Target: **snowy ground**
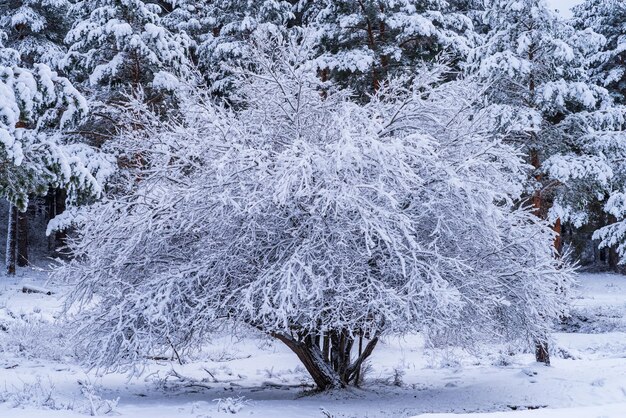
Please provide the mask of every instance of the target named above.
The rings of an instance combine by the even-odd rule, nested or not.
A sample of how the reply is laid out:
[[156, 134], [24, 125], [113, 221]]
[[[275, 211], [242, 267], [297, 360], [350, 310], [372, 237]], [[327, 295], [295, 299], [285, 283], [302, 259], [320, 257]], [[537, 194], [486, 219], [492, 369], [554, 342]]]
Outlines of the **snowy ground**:
[[576, 300], [573, 317], [557, 336], [552, 368], [534, 364], [530, 353], [512, 356], [496, 352], [479, 358], [466, 355], [459, 362], [452, 354], [424, 351], [420, 336], [386, 341], [374, 352], [365, 388], [327, 394], [310, 394], [306, 391], [310, 381], [294, 355], [281, 345], [261, 338], [237, 341], [225, 336], [214, 341], [182, 367], [174, 361], [153, 361], [140, 377], [130, 379], [123, 373], [102, 375], [82, 370], [67, 343], [64, 330], [52, 322], [61, 305], [62, 286], [48, 285], [58, 293], [52, 296], [20, 293], [24, 283], [44, 284], [45, 272], [23, 269], [16, 279], [0, 278], [0, 418], [76, 417], [107, 413], [132, 418], [194, 417], [199, 418], [232, 416], [275, 417], [450, 417], [467, 414], [474, 418], [525, 418], [626, 417], [626, 277], [606, 274], [581, 275], [580, 293]]

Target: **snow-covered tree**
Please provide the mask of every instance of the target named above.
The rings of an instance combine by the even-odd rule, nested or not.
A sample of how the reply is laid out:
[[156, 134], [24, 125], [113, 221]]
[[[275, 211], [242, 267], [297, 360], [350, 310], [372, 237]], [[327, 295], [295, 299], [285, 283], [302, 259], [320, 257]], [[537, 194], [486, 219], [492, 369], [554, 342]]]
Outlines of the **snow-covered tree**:
[[363, 1], [341, 0], [308, 1], [303, 0], [299, 6], [305, 10], [306, 18], [318, 31], [320, 52], [318, 62], [324, 77], [331, 77], [361, 93], [374, 92], [387, 77], [415, 72], [423, 60], [431, 60], [443, 52], [451, 59], [463, 59], [477, 40], [471, 18], [458, 11], [469, 6], [466, 1], [422, 0], [407, 0]]
[[338, 81], [360, 93], [369, 93], [378, 88], [382, 80], [393, 75], [413, 73], [423, 59], [431, 59], [443, 53], [457, 59], [464, 58], [476, 39], [471, 19], [460, 12], [472, 7], [469, 0], [446, 1], [438, 0], [370, 1], [317, 1], [303, 0], [255, 2], [246, 1], [212, 1], [185, 0], [172, 2], [174, 7], [164, 20], [170, 27], [194, 33], [198, 63], [214, 91], [228, 91], [231, 86], [231, 77], [228, 67], [248, 62], [250, 55], [246, 44], [256, 30], [283, 33], [292, 26], [314, 29], [317, 34], [317, 59], [321, 78]]
[[[626, 106], [626, 3], [618, 0], [587, 0], [573, 8], [574, 14], [574, 23], [579, 29], [590, 28], [604, 37], [600, 51], [593, 51], [588, 59], [589, 72], [593, 80], [607, 89], [616, 103]], [[593, 238], [601, 240], [601, 247], [606, 247], [611, 252], [618, 246], [617, 251], [622, 257], [623, 262], [625, 237], [624, 220], [626, 213], [624, 205], [624, 184], [626, 184], [626, 150], [624, 146], [626, 142], [626, 133], [623, 126], [621, 131], [612, 133], [610, 139], [605, 141], [605, 154], [610, 159], [613, 176], [613, 180], [608, 194], [610, 198], [601, 200], [608, 216], [603, 217], [601, 225], [605, 226], [595, 234]]]
[[590, 71], [594, 79], [609, 90], [617, 102], [626, 104], [626, 2], [619, 0], [586, 0], [581, 4], [574, 7], [574, 22], [579, 29], [590, 28], [605, 37], [601, 50], [590, 57]]
[[[620, 145], [611, 139], [624, 123], [623, 109], [615, 107], [607, 90], [589, 80], [585, 58], [601, 44], [602, 38], [590, 30], [577, 31], [551, 11], [544, 0], [489, 0], [484, 19], [490, 30], [483, 45], [473, 52], [473, 69], [490, 87], [486, 95], [488, 103], [502, 106], [502, 125], [512, 131], [508, 140], [522, 147], [534, 169], [532, 176], [536, 181], [532, 195], [537, 214], [549, 218], [559, 230], [561, 221], [569, 221], [578, 226], [586, 222], [589, 215], [590, 202], [602, 197], [609, 187], [613, 173], [610, 159], [611, 149]], [[517, 116], [511, 121], [507, 118], [511, 115]]]
[[296, 17], [295, 1], [283, 1], [215, 0], [211, 1], [193, 0], [176, 0], [170, 2], [171, 11], [163, 19], [163, 23], [173, 31], [184, 31], [193, 38], [194, 55], [198, 66], [212, 90], [221, 93], [231, 90], [232, 74], [228, 68], [248, 62], [249, 55], [248, 41], [253, 33], [259, 29], [276, 33], [283, 32]]
[[69, 0], [5, 0], [0, 5], [0, 25], [2, 29], [8, 36], [5, 46], [12, 48], [18, 51], [24, 64], [43, 63], [55, 69], [65, 53], [63, 41], [70, 24], [67, 13], [69, 5]]
[[161, 6], [155, 3], [141, 0], [86, 0], [73, 3], [71, 13], [75, 18], [75, 22], [65, 39], [70, 49], [64, 59], [64, 68], [77, 80], [88, 80], [90, 85], [105, 91], [109, 88], [114, 88], [116, 92], [127, 85], [135, 89], [141, 87], [172, 90], [189, 75], [188, 48], [191, 40], [183, 33], [172, 33], [162, 25], [160, 15], [162, 11]]
[[[2, 117], [0, 121], [0, 131], [2, 159], [0, 182], [0, 193], [21, 209], [25, 207], [30, 193], [44, 193], [50, 185], [68, 184], [73, 180], [79, 180], [79, 183], [92, 182], [89, 173], [79, 174], [70, 167], [80, 161], [74, 161], [61, 148], [59, 136], [48, 132], [49, 130], [69, 126], [86, 113], [86, 101], [67, 79], [59, 76], [44, 64], [36, 64], [32, 70], [17, 66], [7, 67], [0, 67], [0, 87], [2, 91]], [[77, 175], [83, 178], [71, 178]]]
[[60, 76], [44, 64], [35, 64], [31, 69], [19, 66], [18, 52], [2, 47], [2, 56], [14, 58], [7, 59], [0, 68], [0, 196], [8, 199], [11, 205], [7, 251], [7, 266], [10, 272], [14, 268], [16, 239], [14, 233], [18, 210], [24, 211], [32, 194], [45, 194], [50, 187], [64, 187], [69, 191], [70, 199], [76, 199], [79, 194], [99, 194], [99, 184], [94, 175], [105, 175], [108, 170], [98, 166], [99, 161], [94, 152], [84, 145], [68, 143], [60, 133], [60, 129], [69, 127], [86, 114], [86, 101], [67, 79]]
[[215, 2], [211, 1], [195, 0], [168, 0], [164, 2], [164, 11], [162, 15], [162, 23], [166, 28], [175, 33], [180, 32], [184, 32], [190, 37], [194, 51], [211, 33], [218, 28], [217, 19], [211, 15], [214, 8]]
[[[572, 271], [553, 256], [553, 233], [545, 222], [513, 204], [522, 191], [519, 181], [523, 165], [516, 150], [493, 135], [491, 111], [474, 109], [469, 99], [479, 92], [465, 82], [440, 83], [441, 72], [424, 70], [409, 89], [406, 80], [389, 80], [365, 106], [352, 101], [350, 93], [321, 82], [312, 60], [314, 48], [290, 38], [286, 41], [269, 38], [255, 39], [254, 71], [239, 71], [234, 108], [198, 99], [182, 112], [187, 118], [167, 121], [133, 109], [145, 131], [132, 131], [118, 145], [120, 153], [141, 154], [143, 162], [125, 196], [106, 199], [76, 218], [81, 224], [78, 237], [69, 244], [76, 258], [55, 273], [78, 283], [68, 303], [84, 307], [77, 335], [84, 341], [90, 363], [108, 367], [131, 365], [174, 347], [179, 352], [205, 342], [215, 328], [225, 323], [250, 326], [286, 344], [296, 354], [321, 390], [352, 383], [362, 362], [372, 353], [380, 336], [422, 331], [435, 342], [468, 344], [473, 338], [533, 339], [548, 332], [552, 322], [563, 313], [566, 298], [554, 290], [567, 291]], [[355, 338], [366, 339], [364, 350], [356, 354]]]

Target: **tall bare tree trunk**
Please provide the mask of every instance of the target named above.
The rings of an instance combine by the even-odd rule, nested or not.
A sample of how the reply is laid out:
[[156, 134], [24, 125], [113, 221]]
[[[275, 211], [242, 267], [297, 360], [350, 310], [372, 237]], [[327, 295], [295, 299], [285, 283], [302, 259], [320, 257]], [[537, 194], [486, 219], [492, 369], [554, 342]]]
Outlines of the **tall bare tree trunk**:
[[554, 240], [554, 247], [558, 255], [559, 253], [559, 256], [562, 252], [563, 243], [562, 236], [563, 231], [562, 230], [562, 223], [560, 218], [557, 218], [553, 226], [553, 230], [556, 234]]
[[[550, 357], [548, 347], [547, 337], [535, 339], [535, 357], [537, 362], [543, 363], [546, 365], [550, 365]], [[542, 191], [539, 187], [534, 193], [532, 200], [535, 215], [542, 219], [546, 219], [548, 210], [546, 202], [542, 195]], [[531, 149], [530, 154], [531, 165], [532, 165], [536, 171], [535, 178], [539, 183], [543, 178], [539, 172], [541, 162], [538, 150], [534, 149]], [[557, 254], [560, 254], [562, 243], [561, 235], [562, 231], [560, 218], [559, 220], [558, 218], [553, 226], [554, 231], [557, 233], [553, 244]]]
[[15, 275], [16, 269], [17, 243], [17, 225], [18, 211], [17, 207], [11, 204], [9, 207], [8, 226], [7, 232], [6, 253], [5, 263], [6, 265], [6, 271], [8, 275]]
[[[615, 272], [620, 272], [619, 265], [619, 256], [617, 250], [617, 245], [613, 245], [608, 248], [608, 258], [607, 262], [610, 269]], [[617, 222], [616, 216], [609, 215], [608, 219], [608, 223], [611, 224]]]
[[[66, 208], [65, 202], [66, 198], [66, 191], [63, 189], [50, 189], [46, 198], [47, 211], [48, 221], [52, 220], [54, 217], [63, 213]], [[49, 251], [56, 252], [59, 248], [64, 246], [68, 234], [64, 231], [55, 231], [52, 235], [48, 242], [48, 247]]]
[[[62, 214], [66, 209], [66, 203], [67, 193], [65, 189], [56, 189], [55, 206], [56, 204], [55, 211], [55, 216]], [[58, 246], [64, 246], [66, 242], [67, 236], [67, 232], [63, 230], [61, 231], [57, 231], [55, 234]]]
[[17, 265], [21, 267], [28, 266], [29, 262], [28, 249], [29, 251], [28, 226], [28, 212], [22, 212], [18, 211], [17, 218], [17, 252], [16, 256], [17, 260]]

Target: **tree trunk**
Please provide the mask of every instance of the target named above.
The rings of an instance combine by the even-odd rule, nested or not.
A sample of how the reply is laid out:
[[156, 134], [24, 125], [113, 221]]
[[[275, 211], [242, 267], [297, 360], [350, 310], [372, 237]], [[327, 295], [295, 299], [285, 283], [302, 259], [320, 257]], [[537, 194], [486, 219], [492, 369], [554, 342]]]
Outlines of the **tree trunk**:
[[550, 358], [548, 348], [548, 344], [545, 339], [540, 339], [536, 340], [535, 353], [536, 361], [543, 363], [548, 366], [550, 365]]
[[[617, 250], [617, 245], [613, 245], [608, 248], [608, 258], [607, 262], [610, 269], [615, 272], [620, 272], [619, 265], [619, 256]], [[616, 216], [609, 215], [608, 219], [608, 223], [611, 224], [617, 222]]]
[[[64, 189], [50, 189], [46, 198], [48, 222], [58, 215], [64, 212], [65, 208], [66, 192]], [[56, 253], [59, 248], [64, 246], [66, 241], [67, 235], [65, 231], [55, 231], [48, 240], [48, 250]]]
[[[356, 386], [359, 386], [360, 382], [361, 374], [361, 365], [359, 365], [356, 370], [355, 372], [355, 376], [354, 380]], [[359, 358], [362, 355], [363, 351], [363, 337], [362, 332], [360, 336], [359, 334], [358, 354]]]
[[8, 226], [6, 248], [6, 257], [5, 259], [7, 275], [15, 275], [16, 269], [17, 243], [17, 225], [18, 211], [17, 207], [11, 204], [9, 207]]
[[28, 233], [28, 212], [18, 212], [17, 217], [17, 253], [16, 257], [18, 266], [23, 267], [28, 266], [29, 262], [28, 251], [29, 246]]
[[323, 360], [322, 353], [319, 349], [311, 344], [306, 344], [306, 342], [298, 341], [284, 334], [273, 334], [273, 336], [288, 346], [298, 357], [313, 379], [319, 390], [326, 390], [345, 386], [341, 381], [338, 374], [332, 368], [328, 362]]
[[[532, 199], [534, 210], [534, 214], [541, 219], [546, 219], [548, 210], [545, 200], [542, 195], [542, 191], [540, 188], [535, 191]], [[546, 365], [550, 365], [550, 357], [549, 355], [547, 339], [535, 339], [535, 357], [537, 362], [543, 363]], [[537, 172], [535, 175], [535, 179], [539, 182], [543, 179], [539, 171], [538, 171], [541, 165], [540, 157], [538, 151], [535, 149], [531, 149], [530, 154], [531, 165], [534, 167]], [[557, 254], [560, 254], [562, 242], [561, 237], [561, 223], [560, 219], [557, 219], [553, 228], [557, 234], [553, 244]]]
[[616, 246], [614, 245], [608, 248], [608, 265], [611, 271], [615, 272], [620, 273], [619, 264], [619, 257]]
[[329, 335], [328, 331], [323, 333], [322, 352], [322, 356], [325, 361], [330, 361], [330, 346]]
[[319, 390], [325, 390], [345, 387], [355, 380], [363, 363], [372, 353], [378, 341], [377, 336], [370, 340], [354, 362], [351, 362], [351, 350], [355, 339], [345, 330], [332, 330], [325, 334], [324, 343], [330, 346], [330, 358], [326, 358], [324, 353], [316, 342], [314, 337], [308, 335], [303, 338], [299, 339], [283, 334], [274, 333], [270, 334], [284, 343], [296, 354], [311, 376]]
[[[67, 194], [65, 189], [57, 189], [55, 199], [55, 217], [61, 214], [65, 211], [66, 207], [66, 202]], [[57, 248], [65, 246], [67, 237], [67, 232], [63, 230], [61, 231], [56, 231], [55, 235]]]
[[553, 226], [553, 230], [556, 234], [556, 235], [554, 239], [554, 244], [553, 244], [557, 254], [560, 255], [562, 254], [563, 241], [562, 238], [562, 224], [560, 218], [557, 218]]

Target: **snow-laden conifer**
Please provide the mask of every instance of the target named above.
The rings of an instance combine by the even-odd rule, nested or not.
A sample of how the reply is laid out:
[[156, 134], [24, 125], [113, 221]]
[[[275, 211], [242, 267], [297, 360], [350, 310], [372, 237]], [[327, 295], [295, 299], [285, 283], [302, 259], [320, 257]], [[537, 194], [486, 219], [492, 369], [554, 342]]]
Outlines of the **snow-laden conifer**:
[[88, 80], [90, 85], [102, 90], [107, 86], [113, 86], [117, 90], [129, 86], [136, 88], [140, 86], [171, 89], [174, 82], [184, 80], [189, 74], [188, 48], [191, 42], [184, 32], [172, 33], [161, 24], [162, 8], [158, 4], [140, 0], [86, 0], [74, 2], [71, 9], [75, 22], [65, 39], [69, 49], [63, 61], [64, 68], [79, 80]]
[[320, 54], [318, 64], [325, 77], [332, 77], [359, 92], [371, 92], [377, 89], [387, 77], [411, 73], [419, 69], [420, 62], [432, 60], [439, 55], [445, 54], [451, 59], [464, 59], [477, 40], [471, 17], [460, 12], [460, 8], [468, 7], [467, 1], [419, 0], [347, 1], [310, 1], [303, 0], [300, 5], [310, 23], [318, 32]]
[[590, 71], [595, 80], [610, 91], [617, 102], [626, 103], [626, 6], [626, 2], [619, 0], [587, 0], [573, 8], [575, 25], [581, 29], [590, 28], [604, 37], [601, 50], [593, 54], [590, 58]]
[[[96, 154], [88, 152], [88, 158], [83, 158], [88, 147], [78, 144], [68, 144], [59, 132], [61, 128], [69, 128], [87, 113], [86, 101], [67, 79], [60, 76], [44, 64], [35, 64], [32, 69], [14, 65], [0, 67], [0, 107], [1, 111], [0, 124], [0, 194], [21, 209], [25, 209], [29, 196], [34, 193], [46, 193], [49, 187], [68, 187], [73, 191], [81, 190], [99, 193], [99, 185], [93, 175], [99, 171], [95, 166], [98, 162], [88, 160]], [[100, 173], [108, 172], [107, 168]], [[94, 171], [89, 170], [90, 165]]]
[[587, 57], [599, 49], [603, 41], [601, 36], [589, 29], [577, 30], [550, 10], [545, 0], [489, 0], [483, 19], [489, 30], [483, 45], [473, 51], [469, 66], [489, 87], [484, 98], [488, 103], [501, 106], [500, 125], [509, 128], [508, 141], [522, 148], [534, 170], [528, 174], [534, 183], [533, 201], [538, 215], [549, 218], [558, 230], [561, 222], [570, 222], [577, 227], [589, 221], [592, 202], [602, 200], [611, 186], [614, 173], [613, 155], [617, 152], [621, 155], [623, 146], [616, 140], [624, 124], [624, 109], [614, 104], [610, 94], [604, 87], [595, 83], [588, 74]]
[[0, 23], [8, 38], [5, 45], [18, 51], [23, 63], [31, 65], [35, 63], [43, 63], [56, 70], [60, 59], [65, 55], [65, 48], [63, 42], [65, 35], [71, 24], [67, 14], [70, 4], [68, 0], [5, 0], [0, 5]]

